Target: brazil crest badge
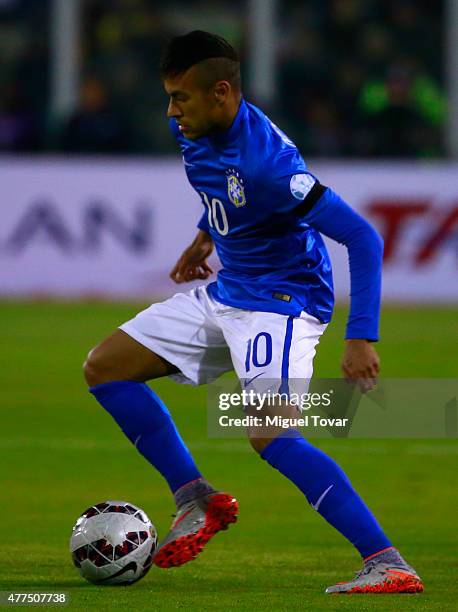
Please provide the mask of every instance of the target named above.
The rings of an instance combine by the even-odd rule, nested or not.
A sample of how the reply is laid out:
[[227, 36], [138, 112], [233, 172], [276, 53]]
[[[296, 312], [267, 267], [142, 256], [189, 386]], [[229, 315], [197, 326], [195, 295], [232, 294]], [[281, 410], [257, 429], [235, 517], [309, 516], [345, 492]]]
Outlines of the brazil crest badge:
[[233, 204], [238, 208], [244, 206], [246, 202], [243, 179], [235, 168], [230, 168], [226, 171], [227, 181], [227, 189], [229, 200]]

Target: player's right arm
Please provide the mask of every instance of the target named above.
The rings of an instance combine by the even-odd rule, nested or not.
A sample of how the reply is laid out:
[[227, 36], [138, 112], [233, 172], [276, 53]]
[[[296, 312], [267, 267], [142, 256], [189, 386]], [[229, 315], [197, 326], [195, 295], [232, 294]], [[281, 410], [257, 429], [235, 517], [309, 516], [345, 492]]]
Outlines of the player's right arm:
[[185, 249], [172, 270], [169, 277], [177, 283], [181, 283], [199, 279], [206, 280], [213, 272], [213, 270], [207, 261], [213, 250], [214, 246], [212, 238], [206, 231], [199, 229], [198, 233], [191, 245]]

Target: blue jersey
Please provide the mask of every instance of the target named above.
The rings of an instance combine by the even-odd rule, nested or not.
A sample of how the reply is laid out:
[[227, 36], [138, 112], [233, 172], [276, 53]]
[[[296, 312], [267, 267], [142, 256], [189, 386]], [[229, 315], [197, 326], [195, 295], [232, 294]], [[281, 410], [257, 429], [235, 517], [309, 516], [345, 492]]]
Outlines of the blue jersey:
[[175, 119], [170, 119], [170, 126], [180, 145], [188, 179], [201, 198], [205, 211], [197, 226], [211, 235], [222, 266], [215, 282], [209, 285], [208, 290], [214, 298], [224, 304], [243, 309], [273, 312], [297, 316], [304, 310], [324, 323], [330, 320], [334, 302], [331, 264], [324, 242], [319, 232], [307, 224], [302, 215], [321, 194], [318, 181], [307, 171], [306, 165], [294, 143], [257, 108], [242, 99], [236, 118], [228, 131], [212, 136], [189, 141], [182, 135]]

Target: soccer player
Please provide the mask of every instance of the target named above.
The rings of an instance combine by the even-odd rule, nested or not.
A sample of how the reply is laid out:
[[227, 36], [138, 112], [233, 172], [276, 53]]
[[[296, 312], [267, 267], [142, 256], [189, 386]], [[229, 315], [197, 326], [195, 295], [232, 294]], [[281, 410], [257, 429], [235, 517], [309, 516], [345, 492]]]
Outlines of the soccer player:
[[[177, 283], [208, 278], [213, 272], [207, 260], [215, 247], [222, 265], [216, 282], [176, 295], [162, 303], [154, 304], [123, 325], [89, 353], [84, 370], [92, 394], [115, 420], [135, 447], [165, 478], [175, 498], [177, 513], [169, 533], [158, 547], [154, 560], [159, 567], [179, 566], [195, 558], [214, 535], [237, 520], [237, 499], [212, 487], [203, 476], [179, 434], [164, 403], [144, 382], [168, 375], [192, 384], [205, 384], [233, 367], [241, 380], [277, 380], [284, 384], [293, 379], [311, 379], [316, 346], [331, 317], [333, 297], [331, 266], [321, 233], [343, 244], [348, 248], [351, 282], [351, 302], [342, 367], [346, 380], [361, 382], [368, 390], [379, 373], [379, 360], [372, 343], [378, 339], [381, 277], [382, 243], [378, 233], [331, 189], [323, 185], [309, 172], [294, 143], [257, 108], [242, 98], [239, 61], [236, 51], [221, 37], [197, 30], [171, 40], [162, 59], [161, 74], [169, 100], [167, 113], [172, 131], [179, 143], [188, 179], [201, 198], [204, 209], [194, 241], [183, 253], [170, 274]], [[405, 562], [339, 466], [294, 429], [274, 431], [262, 438], [248, 427], [249, 440], [262, 459], [281, 472], [302, 491], [312, 507], [357, 548], [363, 559], [363, 567], [353, 580], [329, 587], [326, 593], [419, 592], [424, 588], [415, 570]]]

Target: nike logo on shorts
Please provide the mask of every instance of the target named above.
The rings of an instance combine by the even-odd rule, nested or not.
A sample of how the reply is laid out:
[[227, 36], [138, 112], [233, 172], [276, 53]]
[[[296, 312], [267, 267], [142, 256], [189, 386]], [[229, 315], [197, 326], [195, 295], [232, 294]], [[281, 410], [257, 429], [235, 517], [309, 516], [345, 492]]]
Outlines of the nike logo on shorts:
[[249, 379], [244, 381], [244, 385], [243, 385], [245, 389], [246, 389], [248, 385], [256, 379], [264, 374], [266, 372], [263, 372]]

